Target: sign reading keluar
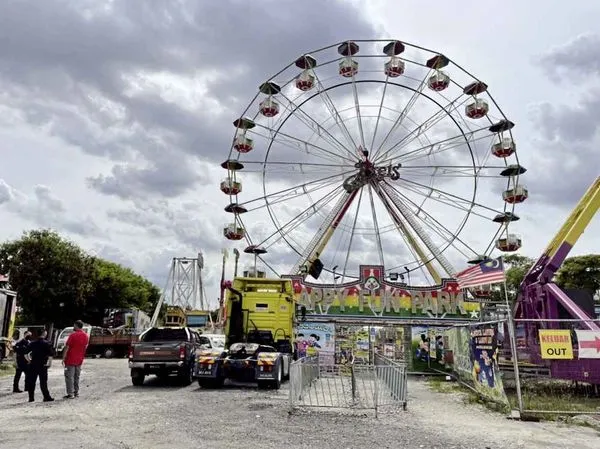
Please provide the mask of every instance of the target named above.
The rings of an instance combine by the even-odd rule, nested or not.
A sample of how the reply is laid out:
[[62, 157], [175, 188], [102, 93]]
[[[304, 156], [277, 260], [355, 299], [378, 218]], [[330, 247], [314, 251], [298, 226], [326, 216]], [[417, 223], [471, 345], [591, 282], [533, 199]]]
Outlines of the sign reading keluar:
[[544, 359], [557, 359], [570, 360], [574, 358], [573, 352], [573, 348], [570, 330], [555, 330], [539, 329], [539, 336], [541, 351], [541, 357]]

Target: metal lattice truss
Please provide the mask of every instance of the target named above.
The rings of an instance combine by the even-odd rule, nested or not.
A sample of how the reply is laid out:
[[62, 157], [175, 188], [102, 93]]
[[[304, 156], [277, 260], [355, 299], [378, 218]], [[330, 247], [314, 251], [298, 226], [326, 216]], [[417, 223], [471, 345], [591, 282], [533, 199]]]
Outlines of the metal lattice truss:
[[178, 306], [185, 310], [205, 310], [206, 303], [205, 298], [202, 276], [202, 271], [204, 264], [202, 252], [195, 258], [173, 258], [171, 264], [167, 281], [155, 310], [152, 320], [153, 326], [157, 321], [163, 304], [174, 306]]
[[363, 40], [343, 42], [304, 54], [262, 84], [257, 95], [234, 123], [236, 129], [228, 159], [221, 165], [228, 173], [219, 186], [229, 199], [225, 210], [231, 217], [223, 232], [226, 239], [247, 241], [245, 252], [254, 254], [276, 273], [308, 273], [318, 277], [315, 264], [343, 278], [356, 279], [359, 264], [380, 262], [389, 273], [401, 269], [435, 282], [456, 275], [455, 265], [491, 258], [493, 250], [514, 251], [521, 247], [521, 237], [509, 232], [509, 226], [519, 219], [513, 209], [528, 197], [527, 189], [518, 182], [525, 170], [519, 162], [512, 130], [514, 126], [490, 95], [486, 84], [440, 53], [400, 41]]

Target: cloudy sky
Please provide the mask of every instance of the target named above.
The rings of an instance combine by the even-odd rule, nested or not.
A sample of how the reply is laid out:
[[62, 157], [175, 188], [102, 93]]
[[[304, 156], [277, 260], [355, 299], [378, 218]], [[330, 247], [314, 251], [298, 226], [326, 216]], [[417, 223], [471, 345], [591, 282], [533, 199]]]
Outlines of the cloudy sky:
[[[341, 1], [218, 1], [20, 0], [0, 3], [0, 240], [13, 239], [29, 228], [52, 227], [94, 253], [131, 267], [163, 286], [171, 257], [192, 257], [200, 250], [205, 254], [206, 297], [217, 300], [221, 248], [240, 248], [222, 237], [228, 199], [217, 188], [226, 174], [219, 164], [229, 157], [234, 130], [232, 123], [255, 97], [258, 86], [304, 53], [348, 39], [398, 39], [441, 52], [488, 84], [491, 93], [506, 116], [516, 124], [512, 134], [518, 143], [519, 162], [529, 169], [521, 181], [529, 188], [531, 197], [518, 210], [521, 219], [512, 229], [523, 237], [522, 255], [537, 256], [582, 194], [599, 173], [600, 35], [596, 33], [600, 4], [586, 0], [521, 2], [508, 0], [492, 11], [481, 2], [462, 0], [460, 10], [451, 2], [438, 2], [424, 9], [420, 1], [355, 0]], [[258, 243], [268, 237], [271, 223], [265, 210], [244, 216], [244, 223]], [[297, 197], [277, 203], [276, 213], [282, 221], [318, 201], [318, 197]], [[600, 222], [597, 218], [577, 245], [574, 254], [600, 252]], [[293, 252], [276, 243], [265, 259], [281, 272], [296, 261]], [[268, 193], [303, 183], [299, 174], [268, 172]], [[372, 238], [365, 232], [350, 261], [379, 262]], [[496, 230], [474, 222], [463, 237], [474, 246], [485, 246]], [[248, 173], [244, 179], [245, 201], [261, 195], [263, 187], [259, 173]], [[295, 241], [305, 241], [318, 226], [318, 214], [296, 229]], [[335, 249], [348, 240], [333, 241], [326, 264], [334, 265], [346, 256]], [[484, 190], [480, 201], [486, 204], [502, 194], [493, 181]], [[463, 188], [458, 178], [435, 185], [459, 195]], [[389, 101], [400, 110], [411, 96], [399, 93]], [[390, 248], [403, 238], [387, 231], [383, 244]], [[287, 133], [302, 136], [301, 123], [288, 122]], [[426, 106], [415, 106], [414, 123], [427, 116]], [[360, 91], [365, 97], [380, 98], [380, 87]], [[352, 88], [334, 98], [342, 103], [352, 100]], [[400, 265], [406, 252], [398, 248], [391, 257]], [[452, 223], [454, 217], [438, 207], [435, 213]], [[441, 125], [433, 138], [453, 135]], [[317, 171], [303, 174], [317, 180]], [[248, 255], [241, 262], [243, 266], [252, 263]], [[451, 261], [459, 266], [461, 261], [454, 255]], [[501, 199], [492, 208], [503, 208]]]

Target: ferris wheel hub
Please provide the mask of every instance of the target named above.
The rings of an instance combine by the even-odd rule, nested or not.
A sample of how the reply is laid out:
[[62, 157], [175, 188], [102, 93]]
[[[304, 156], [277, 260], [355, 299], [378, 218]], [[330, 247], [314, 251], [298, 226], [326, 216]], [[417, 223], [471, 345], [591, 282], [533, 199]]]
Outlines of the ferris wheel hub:
[[359, 189], [368, 184], [373, 184], [381, 182], [386, 178], [393, 180], [396, 180], [400, 178], [400, 169], [403, 164], [390, 164], [386, 166], [375, 166], [370, 160], [366, 159], [366, 160], [355, 163], [354, 167], [358, 169], [358, 173], [346, 178], [343, 185], [345, 190], [349, 193]]

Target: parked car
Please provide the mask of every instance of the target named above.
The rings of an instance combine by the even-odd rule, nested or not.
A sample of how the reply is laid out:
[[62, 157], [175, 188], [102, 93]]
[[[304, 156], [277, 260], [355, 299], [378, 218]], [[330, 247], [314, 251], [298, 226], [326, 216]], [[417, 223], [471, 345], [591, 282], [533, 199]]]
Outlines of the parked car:
[[[221, 334], [207, 334], [203, 333], [199, 335], [201, 340], [200, 343], [202, 349], [225, 349], [225, 335]], [[203, 340], [207, 339], [208, 341]]]

